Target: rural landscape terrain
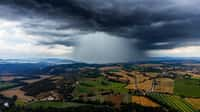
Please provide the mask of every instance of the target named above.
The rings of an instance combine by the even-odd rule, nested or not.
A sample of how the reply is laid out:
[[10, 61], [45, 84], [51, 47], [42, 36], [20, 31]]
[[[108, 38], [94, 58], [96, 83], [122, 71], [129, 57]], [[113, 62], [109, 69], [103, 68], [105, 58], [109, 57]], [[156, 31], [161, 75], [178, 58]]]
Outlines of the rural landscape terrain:
[[0, 112], [200, 112], [200, 0], [0, 0]]
[[[45, 62], [31, 63], [1, 63], [0, 66], [1, 71], [0, 80], [0, 107], [1, 111], [6, 112], [70, 112], [85, 111], [92, 112], [159, 112], [200, 112], [200, 61], [190, 60], [177, 60], [173, 59], [165, 60], [160, 60], [155, 60], [143, 62], [131, 63], [103, 64], [89, 64], [73, 62], [65, 64], [56, 64]], [[18, 70], [11, 69], [11, 66], [17, 66]], [[10, 69], [5, 68], [9, 66]]]

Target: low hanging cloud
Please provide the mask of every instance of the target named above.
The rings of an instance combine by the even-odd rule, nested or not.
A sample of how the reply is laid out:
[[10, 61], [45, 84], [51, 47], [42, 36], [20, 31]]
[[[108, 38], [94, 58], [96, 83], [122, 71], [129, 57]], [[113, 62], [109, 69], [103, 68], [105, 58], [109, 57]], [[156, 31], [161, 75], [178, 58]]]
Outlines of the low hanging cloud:
[[[85, 36], [92, 35], [98, 32], [99, 34], [103, 33], [110, 36], [110, 38], [116, 37], [117, 38], [123, 38], [126, 44], [125, 40], [138, 40], [131, 45], [125, 47], [130, 51], [135, 53], [129, 55], [138, 59], [138, 56], [133, 55], [137, 53], [145, 57], [145, 52], [156, 50], [173, 49], [178, 47], [193, 46], [199, 46], [200, 36], [199, 30], [200, 28], [200, 9], [198, 5], [200, 2], [199, 0], [167, 0], [163, 1], [159, 0], [108, 0], [104, 1], [96, 0], [0, 0], [0, 17], [12, 21], [19, 21], [23, 24], [20, 27], [24, 29], [24, 31], [32, 35], [36, 35], [44, 37], [38, 41], [38, 45], [62, 45], [75, 47], [74, 56], [76, 53], [76, 58], [90, 58], [94, 56], [94, 53], [86, 57], [83, 52], [88, 50], [95, 45], [87, 44], [88, 49], [84, 49], [85, 45], [81, 46], [80, 40], [85, 41]], [[86, 39], [87, 41], [94, 42], [95, 40]], [[121, 60], [130, 60], [128, 57]], [[116, 52], [118, 55], [124, 52]], [[116, 42], [114, 38], [112, 45]], [[94, 59], [99, 57], [96, 55]], [[106, 41], [111, 41], [108, 38]], [[111, 47], [110, 45], [105, 47]], [[120, 49], [123, 49], [122, 45]], [[4, 13], [6, 10], [7, 14]], [[90, 36], [92, 38], [96, 38], [91, 36]], [[109, 58], [104, 60], [109, 60]]]
[[0, 46], [1, 44], [0, 51], [0, 58], [15, 58], [38, 57], [60, 57], [65, 55], [69, 55], [73, 50], [73, 47], [69, 47], [62, 45], [57, 44], [47, 45], [42, 44], [38, 45], [38, 41], [42, 41], [44, 38], [44, 37], [27, 34], [23, 29], [18, 27], [22, 23], [18, 22], [13, 22], [4, 20], [0, 20]]

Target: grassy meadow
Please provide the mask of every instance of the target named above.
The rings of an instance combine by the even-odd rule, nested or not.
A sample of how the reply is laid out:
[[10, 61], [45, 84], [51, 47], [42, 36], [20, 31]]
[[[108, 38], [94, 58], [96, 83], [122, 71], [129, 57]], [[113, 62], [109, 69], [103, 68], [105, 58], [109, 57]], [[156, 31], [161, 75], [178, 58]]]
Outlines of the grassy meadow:
[[175, 84], [174, 91], [176, 95], [187, 97], [200, 97], [200, 80], [198, 79], [177, 79], [176, 81], [175, 79]]
[[120, 93], [125, 94], [129, 91], [125, 88], [126, 84], [115, 82], [108, 81], [108, 80], [103, 77], [97, 77], [99, 78], [88, 80], [90, 79], [84, 80], [84, 79], [80, 81], [78, 85], [76, 87], [74, 91], [75, 96], [76, 95], [85, 94], [89, 94], [94, 95], [99, 94], [106, 91], [112, 91], [114, 93]]

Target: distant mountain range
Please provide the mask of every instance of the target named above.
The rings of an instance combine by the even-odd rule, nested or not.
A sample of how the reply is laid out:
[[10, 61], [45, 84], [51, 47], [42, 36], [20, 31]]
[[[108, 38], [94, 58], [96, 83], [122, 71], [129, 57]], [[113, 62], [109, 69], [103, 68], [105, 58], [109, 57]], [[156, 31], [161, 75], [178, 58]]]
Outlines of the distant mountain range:
[[[67, 59], [55, 58], [45, 58], [37, 59], [31, 58], [33, 59], [0, 59], [0, 64], [26, 64], [24, 63], [29, 64], [40, 64], [53, 65], [68, 64], [83, 63], [81, 62]], [[149, 58], [146, 60], [141, 62], [157, 61], [200, 61], [200, 57], [153, 57]], [[135, 62], [139, 62], [141, 61], [137, 61]]]
[[43, 64], [72, 64], [77, 63], [77, 62], [70, 60], [66, 59], [52, 58], [46, 58], [42, 59], [0, 59], [0, 64], [22, 64], [26, 63], [35, 64], [37, 63], [40, 64], [38, 63]]
[[77, 63], [77, 62], [70, 60], [54, 58], [48, 58], [44, 59], [0, 59], [0, 74], [19, 74], [23, 75], [30, 74], [40, 74], [43, 69], [44, 69], [51, 66], [64, 65], [74, 64]]
[[[108, 66], [113, 64], [91, 64], [83, 63], [76, 61], [64, 59], [54, 58], [47, 58], [45, 59], [0, 59], [0, 75], [5, 74], [19, 74], [23, 75], [32, 74], [54, 74], [63, 73], [67, 71], [68, 70], [72, 70], [76, 69], [80, 67], [91, 67]], [[148, 60], [141, 62], [134, 62], [137, 63], [161, 63], [165, 62], [174, 63], [182, 63], [189, 62], [196, 63], [200, 63], [200, 58], [184, 58], [166, 57], [154, 57], [156, 58], [151, 58]], [[124, 64], [129, 64], [129, 63], [121, 63]]]
[[176, 62], [181, 63], [191, 62], [194, 63], [200, 63], [200, 57], [155, 57], [151, 58], [145, 62], [153, 61], [151, 62], [171, 62], [178, 63]]
[[193, 60], [200, 61], [200, 57], [154, 57], [150, 58], [150, 60]]

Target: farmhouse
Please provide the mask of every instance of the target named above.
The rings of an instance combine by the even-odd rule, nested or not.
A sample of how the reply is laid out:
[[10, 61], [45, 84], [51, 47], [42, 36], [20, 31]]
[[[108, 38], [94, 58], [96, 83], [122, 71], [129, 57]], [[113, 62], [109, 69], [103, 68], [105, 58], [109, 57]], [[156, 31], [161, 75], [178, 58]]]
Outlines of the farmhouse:
[[4, 97], [5, 96], [0, 95], [0, 112], [2, 108], [2, 110], [3, 110], [10, 107], [14, 105], [14, 100], [13, 99]]

